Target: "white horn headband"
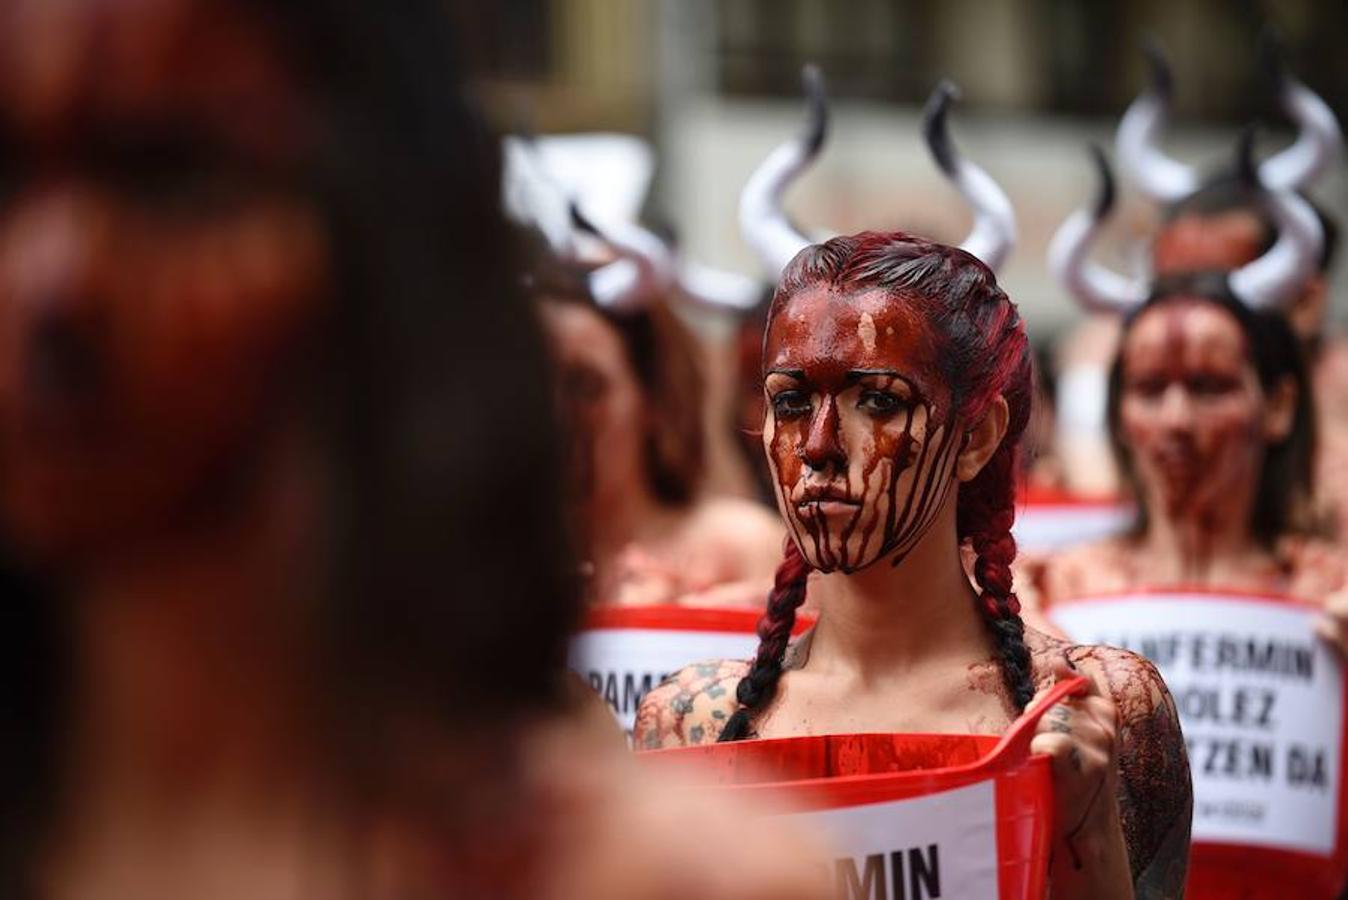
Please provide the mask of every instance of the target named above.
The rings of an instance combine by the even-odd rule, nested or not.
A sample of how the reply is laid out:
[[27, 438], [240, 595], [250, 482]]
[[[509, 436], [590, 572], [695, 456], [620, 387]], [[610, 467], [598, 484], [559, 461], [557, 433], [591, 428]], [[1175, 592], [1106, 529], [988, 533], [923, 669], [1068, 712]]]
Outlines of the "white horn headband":
[[1103, 151], [1098, 145], [1091, 144], [1090, 149], [1099, 177], [1097, 192], [1091, 204], [1072, 213], [1054, 235], [1049, 245], [1047, 264], [1051, 275], [1063, 285], [1071, 295], [1089, 311], [1126, 313], [1144, 303], [1148, 294], [1147, 285], [1140, 279], [1127, 278], [1090, 261], [1088, 255], [1102, 224], [1111, 214], [1115, 200], [1114, 180]]
[[[1197, 169], [1169, 157], [1159, 148], [1158, 136], [1165, 123], [1172, 94], [1173, 80], [1168, 62], [1157, 44], [1149, 43], [1145, 47], [1151, 70], [1151, 86], [1128, 107], [1120, 122], [1115, 143], [1119, 164], [1128, 179], [1153, 200], [1164, 203], [1174, 203], [1194, 193], [1203, 182]], [[1270, 190], [1294, 190], [1308, 186], [1336, 156], [1342, 146], [1342, 134], [1336, 118], [1326, 103], [1288, 71], [1273, 40], [1269, 36], [1264, 39], [1265, 54], [1278, 86], [1280, 102], [1286, 114], [1299, 127], [1296, 142], [1260, 165], [1260, 181]]]
[[673, 285], [676, 277], [674, 261], [667, 245], [653, 233], [634, 223], [608, 223], [601, 227], [594, 224], [582, 214], [578, 207], [573, 207], [573, 218], [581, 229], [598, 237], [612, 249], [618, 258], [591, 271], [587, 278], [588, 289], [598, 307], [621, 313], [634, 312], [648, 306]]
[[1016, 224], [1013, 208], [1006, 194], [985, 171], [961, 156], [950, 137], [948, 127], [948, 112], [952, 101], [959, 98], [959, 89], [948, 80], [941, 80], [924, 107], [923, 120], [924, 134], [931, 153], [937, 164], [973, 209], [975, 225], [959, 247], [984, 262], [994, 272], [999, 269], [1013, 248], [1016, 240]]
[[1120, 167], [1127, 179], [1155, 201], [1169, 203], [1190, 195], [1201, 186], [1201, 177], [1195, 168], [1170, 158], [1158, 147], [1158, 136], [1166, 121], [1173, 92], [1173, 76], [1168, 62], [1158, 44], [1149, 41], [1144, 47], [1150, 70], [1150, 86], [1129, 106], [1121, 120], [1116, 134], [1115, 147]]
[[[802, 134], [776, 148], [752, 174], [740, 197], [740, 223], [743, 236], [775, 279], [799, 251], [813, 243], [789, 222], [782, 208], [782, 194], [817, 157], [827, 133], [827, 107], [822, 78], [817, 67], [811, 65], [804, 68], [803, 80], [807, 98], [807, 124]], [[958, 89], [948, 81], [941, 81], [929, 99], [924, 112], [924, 130], [929, 148], [937, 163], [974, 210], [975, 220], [972, 230], [960, 246], [996, 271], [1013, 248], [1017, 234], [1014, 213], [1006, 194], [985, 171], [961, 157], [949, 136], [947, 121], [950, 102], [958, 96]]]
[[539, 158], [537, 144], [530, 138], [508, 137], [505, 142], [506, 158], [505, 205], [508, 216], [518, 224], [536, 229], [544, 235], [552, 252], [560, 258], [579, 262], [575, 234], [579, 230], [596, 236], [610, 247], [617, 258], [589, 272], [586, 285], [598, 306], [618, 312], [629, 312], [642, 308], [672, 285], [675, 275], [672, 256], [663, 241], [647, 230], [633, 223], [607, 222], [597, 226], [581, 211], [577, 202], [547, 170]]
[[1317, 270], [1324, 240], [1323, 228], [1319, 218], [1308, 202], [1291, 188], [1274, 188], [1265, 181], [1266, 163], [1256, 167], [1253, 161], [1253, 129], [1247, 129], [1240, 142], [1238, 169], [1245, 181], [1261, 187], [1261, 200], [1273, 222], [1277, 236], [1274, 245], [1260, 257], [1231, 272], [1228, 277], [1230, 290], [1252, 309], [1276, 309], [1294, 300]]
[[1337, 156], [1342, 147], [1343, 137], [1337, 118], [1327, 104], [1303, 83], [1292, 75], [1271, 32], [1266, 32], [1262, 41], [1265, 58], [1285, 113], [1298, 125], [1298, 136], [1293, 144], [1268, 159], [1259, 166], [1259, 178], [1271, 190], [1294, 190], [1304, 188], [1314, 181]]
[[[1319, 220], [1307, 202], [1293, 191], [1265, 189], [1260, 192], [1278, 231], [1277, 241], [1265, 254], [1228, 274], [1228, 285], [1232, 293], [1249, 308], [1259, 310], [1273, 309], [1292, 300], [1315, 270], [1324, 236]], [[1100, 188], [1091, 206], [1075, 211], [1060, 227], [1049, 244], [1048, 270], [1087, 310], [1126, 313], [1143, 305], [1151, 290], [1145, 279], [1124, 277], [1088, 260], [1090, 249], [1114, 203], [1114, 180], [1102, 150], [1094, 144], [1091, 149], [1100, 175]], [[1252, 159], [1252, 133], [1247, 133], [1241, 142], [1241, 167], [1247, 178], [1257, 182], [1264, 170], [1255, 168]]]
[[781, 204], [786, 190], [818, 156], [827, 135], [828, 111], [822, 74], [816, 66], [808, 65], [803, 68], [802, 78], [806, 99], [806, 125], [801, 134], [777, 147], [754, 171], [740, 194], [739, 213], [741, 233], [774, 281], [789, 262], [800, 250], [813, 243], [790, 223]]
[[756, 307], [763, 298], [763, 287], [756, 279], [734, 272], [717, 269], [686, 259], [679, 267], [679, 283], [684, 295], [701, 307], [737, 313], [744, 313]]

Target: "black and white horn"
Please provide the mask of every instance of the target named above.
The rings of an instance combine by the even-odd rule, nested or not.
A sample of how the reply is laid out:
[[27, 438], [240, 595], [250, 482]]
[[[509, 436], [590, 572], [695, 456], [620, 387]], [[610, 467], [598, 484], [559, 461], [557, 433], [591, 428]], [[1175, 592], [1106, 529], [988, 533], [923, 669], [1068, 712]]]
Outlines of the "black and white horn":
[[1115, 149], [1119, 166], [1125, 177], [1141, 191], [1157, 202], [1173, 203], [1191, 194], [1201, 186], [1201, 177], [1197, 169], [1167, 156], [1159, 147], [1159, 135], [1167, 119], [1173, 91], [1173, 78], [1169, 63], [1159, 45], [1152, 41], [1143, 46], [1148, 59], [1151, 77], [1150, 87], [1136, 98], [1122, 117], [1115, 137]]
[[575, 238], [571, 210], [571, 201], [559, 184], [549, 176], [540, 160], [536, 143], [532, 138], [512, 135], [503, 138], [503, 205], [508, 219], [523, 227], [535, 229], [544, 239], [553, 253], [565, 259], [575, 254]]
[[942, 80], [928, 99], [923, 114], [924, 135], [929, 149], [938, 166], [970, 205], [974, 213], [974, 226], [959, 247], [984, 262], [993, 271], [998, 270], [1014, 247], [1016, 239], [1016, 222], [1013, 208], [1007, 195], [985, 170], [965, 159], [959, 152], [949, 135], [948, 116], [951, 103], [959, 98], [959, 90], [950, 80]]
[[763, 298], [763, 287], [759, 281], [739, 273], [714, 268], [686, 259], [679, 267], [679, 284], [683, 294], [699, 307], [735, 313], [744, 313], [756, 307]]
[[616, 258], [590, 272], [587, 280], [590, 293], [597, 306], [619, 313], [635, 312], [647, 306], [668, 291], [676, 279], [676, 268], [670, 248], [655, 234], [635, 223], [621, 222], [596, 224], [573, 205], [573, 218], [579, 228], [596, 236], [610, 247]]
[[1148, 284], [1142, 279], [1125, 277], [1089, 260], [1089, 253], [1103, 223], [1111, 214], [1115, 201], [1115, 186], [1113, 176], [1102, 148], [1092, 143], [1090, 149], [1099, 175], [1099, 185], [1092, 203], [1073, 212], [1053, 236], [1048, 249], [1048, 266], [1050, 273], [1088, 311], [1126, 313], [1142, 305], [1148, 297]]
[[1293, 144], [1264, 161], [1259, 167], [1260, 182], [1270, 190], [1295, 190], [1307, 187], [1335, 160], [1342, 148], [1343, 135], [1337, 118], [1326, 102], [1292, 74], [1286, 64], [1277, 41], [1271, 32], [1265, 32], [1261, 39], [1263, 55], [1285, 114], [1298, 126], [1298, 135]]
[[801, 134], [777, 147], [755, 170], [742, 190], [739, 206], [739, 221], [742, 235], [761, 261], [764, 268], [774, 281], [792, 258], [812, 241], [791, 224], [783, 208], [783, 196], [788, 187], [801, 175], [818, 156], [827, 134], [828, 110], [822, 74], [816, 66], [808, 65], [803, 68], [802, 78], [806, 99], [806, 124]]
[[1274, 245], [1261, 256], [1228, 274], [1228, 284], [1233, 294], [1252, 309], [1274, 309], [1294, 301], [1303, 291], [1308, 280], [1316, 274], [1324, 239], [1323, 228], [1318, 216], [1308, 202], [1293, 190], [1285, 188], [1277, 189], [1264, 180], [1267, 163], [1255, 167], [1253, 160], [1253, 129], [1247, 129], [1241, 139], [1238, 166], [1242, 177], [1262, 188], [1261, 198], [1272, 221], [1277, 235]]

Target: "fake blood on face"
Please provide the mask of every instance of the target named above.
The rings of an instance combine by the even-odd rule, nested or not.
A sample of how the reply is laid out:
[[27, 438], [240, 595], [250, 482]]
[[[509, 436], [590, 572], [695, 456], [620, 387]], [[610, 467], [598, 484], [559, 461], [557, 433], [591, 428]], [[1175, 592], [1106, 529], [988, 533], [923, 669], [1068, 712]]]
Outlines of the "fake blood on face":
[[1209, 303], [1178, 299], [1144, 312], [1130, 331], [1122, 350], [1123, 380], [1119, 415], [1124, 440], [1131, 453], [1146, 496], [1170, 515], [1209, 515], [1231, 500], [1243, 496], [1256, 479], [1265, 441], [1262, 432], [1265, 401], [1241, 328], [1228, 313]]
[[938, 377], [931, 334], [903, 299], [879, 290], [848, 294], [818, 288], [804, 290], [786, 302], [769, 323], [764, 349], [764, 382], [768, 405], [763, 436], [781, 512], [807, 561], [820, 571], [855, 571], [887, 556], [899, 561], [929, 527], [951, 487], [956, 446], [948, 391]]

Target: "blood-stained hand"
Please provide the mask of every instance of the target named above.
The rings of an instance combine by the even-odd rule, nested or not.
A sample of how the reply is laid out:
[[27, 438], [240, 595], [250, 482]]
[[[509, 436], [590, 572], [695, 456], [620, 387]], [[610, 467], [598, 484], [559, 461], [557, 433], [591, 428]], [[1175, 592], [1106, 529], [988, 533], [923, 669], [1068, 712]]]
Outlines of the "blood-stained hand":
[[[1051, 757], [1056, 810], [1051, 875], [1054, 897], [1132, 897], [1133, 891], [1118, 802], [1119, 771], [1118, 756], [1119, 718], [1115, 703], [1090, 678], [1085, 692], [1056, 703], [1040, 720], [1030, 746], [1031, 752]], [[1053, 666], [1054, 682], [1081, 675], [1065, 656]], [[1049, 689], [1047, 685], [1031, 701], [1028, 708], [1035, 708]]]

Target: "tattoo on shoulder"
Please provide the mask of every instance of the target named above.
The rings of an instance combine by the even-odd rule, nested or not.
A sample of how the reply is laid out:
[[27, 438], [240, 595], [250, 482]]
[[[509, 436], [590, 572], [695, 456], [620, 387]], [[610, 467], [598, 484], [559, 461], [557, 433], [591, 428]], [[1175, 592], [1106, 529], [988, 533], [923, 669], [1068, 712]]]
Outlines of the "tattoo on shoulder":
[[708, 661], [687, 666], [672, 675], [643, 699], [637, 714], [633, 736], [635, 747], [644, 750], [711, 743], [715, 742], [733, 709], [735, 684], [745, 671], [747, 664], [737, 661]]

